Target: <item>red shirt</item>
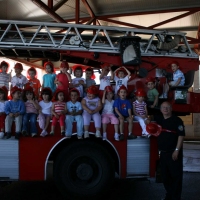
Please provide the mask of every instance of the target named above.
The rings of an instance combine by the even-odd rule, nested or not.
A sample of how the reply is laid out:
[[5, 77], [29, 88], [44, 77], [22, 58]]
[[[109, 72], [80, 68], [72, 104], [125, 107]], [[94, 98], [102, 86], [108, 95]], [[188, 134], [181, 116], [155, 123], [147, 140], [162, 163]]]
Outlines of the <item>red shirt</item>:
[[62, 84], [59, 84], [57, 85], [57, 89], [64, 90], [66, 95], [68, 95], [69, 85], [69, 81], [67, 75], [63, 73], [60, 73], [56, 76], [57, 80]]
[[28, 80], [28, 82], [33, 89], [34, 92], [37, 98], [38, 97], [39, 99], [39, 92], [38, 92], [41, 86], [40, 81], [36, 78]]

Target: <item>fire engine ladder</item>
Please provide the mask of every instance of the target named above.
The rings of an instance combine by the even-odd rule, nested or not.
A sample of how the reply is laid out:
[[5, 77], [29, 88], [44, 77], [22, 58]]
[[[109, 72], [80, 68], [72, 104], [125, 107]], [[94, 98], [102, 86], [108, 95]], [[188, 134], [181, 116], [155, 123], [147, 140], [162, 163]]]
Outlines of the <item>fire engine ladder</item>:
[[[116, 54], [120, 54], [120, 43], [122, 38], [137, 38], [138, 35], [141, 38], [140, 43], [140, 51], [142, 55], [159, 56], [167, 55], [171, 56], [190, 57], [196, 57], [196, 54], [191, 50], [184, 33], [176, 32], [172, 32], [157, 30], [139, 29], [120, 27], [97, 26], [76, 24], [60, 23], [37, 22], [23, 21], [16, 21], [0, 20], [0, 52], [1, 56], [6, 56], [6, 49], [12, 50], [17, 57], [19, 49], [28, 51], [31, 58], [31, 51], [33, 50], [64, 51], [77, 51], [102, 52]], [[184, 46], [187, 51], [178, 51], [179, 46]], [[170, 39], [170, 42], [166, 42], [166, 38]]]

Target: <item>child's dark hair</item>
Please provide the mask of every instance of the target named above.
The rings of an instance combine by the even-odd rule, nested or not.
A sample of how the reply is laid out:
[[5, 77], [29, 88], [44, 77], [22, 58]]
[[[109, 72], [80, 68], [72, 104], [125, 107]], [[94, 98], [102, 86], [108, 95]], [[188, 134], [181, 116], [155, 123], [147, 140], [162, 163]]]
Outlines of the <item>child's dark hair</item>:
[[49, 96], [48, 100], [50, 101], [52, 98], [52, 92], [48, 89], [43, 89], [41, 93], [41, 98], [43, 99], [42, 95], [43, 96], [45, 94]]
[[54, 73], [54, 66], [52, 62], [46, 62], [44, 65], [44, 69], [46, 69], [46, 66], [49, 65], [51, 69], [51, 72]]
[[88, 68], [84, 71], [87, 72], [92, 72], [93, 75], [94, 73], [94, 72], [92, 68]]
[[[64, 97], [66, 96], [65, 95], [63, 91], [58, 91], [60, 92], [57, 92], [55, 96], [55, 100], [58, 101], [58, 95], [59, 93], [63, 93]], [[66, 98], [64, 98], [64, 99], [65, 99]]]
[[32, 71], [35, 73], [36, 76], [37, 72], [36, 69], [33, 67], [32, 67], [28, 69], [28, 74], [31, 70]]
[[80, 70], [82, 74], [81, 75], [82, 77], [83, 72], [82, 68], [78, 66], [78, 68], [77, 66], [74, 70], [74, 74], [75, 76], [75, 72], [78, 70]]
[[9, 66], [9, 65], [10, 64], [5, 61], [2, 61], [0, 65], [0, 68], [4, 67], [3, 66], [7, 67], [7, 71]]
[[2, 89], [0, 89], [0, 94], [4, 94], [3, 100], [5, 101], [8, 100], [7, 93]]
[[30, 93], [33, 95], [33, 100], [35, 100], [35, 93], [31, 90], [27, 90], [23, 92], [23, 101], [26, 102], [27, 100], [27, 99], [26, 95]]

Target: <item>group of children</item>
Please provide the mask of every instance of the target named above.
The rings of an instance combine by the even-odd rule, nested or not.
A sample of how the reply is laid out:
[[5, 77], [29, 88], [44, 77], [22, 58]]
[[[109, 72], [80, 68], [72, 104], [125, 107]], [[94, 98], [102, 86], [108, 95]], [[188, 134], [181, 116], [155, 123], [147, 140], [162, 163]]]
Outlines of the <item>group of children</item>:
[[[108, 137], [106, 132], [108, 123], [114, 124], [114, 128], [115, 132], [114, 137], [115, 141], [124, 140], [124, 121], [128, 121], [128, 139], [133, 139], [138, 138], [132, 132], [133, 122], [133, 118], [139, 122], [142, 128], [142, 136], [149, 137], [146, 127], [148, 120], [148, 116], [147, 105], [153, 108], [157, 105], [159, 93], [155, 88], [155, 80], [152, 78], [148, 78], [146, 83], [149, 90], [147, 94], [149, 102], [145, 103], [144, 99], [146, 95], [145, 91], [138, 89], [135, 94], [136, 98], [132, 106], [127, 97], [128, 92], [127, 87], [127, 83], [130, 77], [130, 72], [124, 67], [119, 68], [113, 73], [108, 63], [102, 66], [102, 72], [100, 76], [100, 85], [99, 90], [95, 85], [95, 81], [91, 78], [93, 74], [92, 68], [86, 68], [86, 79], [82, 78], [83, 70], [81, 66], [77, 66], [74, 70], [74, 78], [73, 80], [68, 72], [69, 66], [67, 62], [61, 62], [60, 68], [60, 72], [57, 76], [54, 72], [54, 67], [52, 63], [48, 62], [44, 64], [46, 73], [43, 77], [42, 89], [40, 93], [41, 84], [36, 77], [36, 72], [35, 68], [28, 69], [29, 80], [21, 74], [23, 67], [20, 63], [16, 63], [14, 68], [16, 75], [12, 77], [7, 72], [8, 65], [4, 60], [0, 66], [1, 70], [0, 77], [0, 136], [5, 130], [7, 139], [11, 137], [11, 128], [14, 119], [16, 129], [15, 138], [19, 139], [21, 133], [25, 136], [31, 134], [32, 138], [37, 135], [37, 117], [39, 121], [39, 126], [42, 130], [40, 136], [44, 137], [48, 134], [47, 129], [52, 118], [50, 135], [54, 135], [55, 127], [58, 121], [60, 124], [61, 134], [66, 136], [67, 139], [72, 137], [73, 122], [76, 121], [77, 131], [77, 138], [80, 139], [89, 137], [89, 128], [91, 119], [93, 119], [96, 131], [95, 136], [101, 139], [101, 126], [103, 131], [103, 141]], [[8, 88], [9, 81], [11, 81], [11, 91], [10, 89], [11, 100], [7, 102]], [[109, 81], [114, 79], [116, 83], [114, 93]], [[108, 76], [109, 71], [111, 75]]]

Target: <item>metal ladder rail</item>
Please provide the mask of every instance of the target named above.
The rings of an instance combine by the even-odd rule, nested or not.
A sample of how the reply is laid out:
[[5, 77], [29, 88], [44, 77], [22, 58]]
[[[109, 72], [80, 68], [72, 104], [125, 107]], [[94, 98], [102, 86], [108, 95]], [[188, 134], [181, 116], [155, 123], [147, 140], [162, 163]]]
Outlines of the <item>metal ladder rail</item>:
[[[113, 42], [110, 32], [114, 32], [114, 33], [119, 35], [119, 39], [121, 37], [125, 37], [129, 35], [138, 35], [143, 34], [152, 36], [147, 45], [148, 48], [144, 50], [144, 54], [148, 51], [149, 46], [150, 46], [154, 36], [158, 36], [157, 39], [162, 38], [166, 35], [179, 35], [185, 39], [185, 34], [177, 32], [169, 32], [156, 30], [138, 29], [117, 27], [97, 26], [74, 24], [39, 22], [16, 21], [0, 20], [0, 27], [6, 27], [1, 36], [0, 34], [0, 48], [25, 49], [38, 49], [67, 50], [72, 50], [93, 51], [113, 53], [119, 53], [119, 41]], [[96, 31], [96, 35], [91, 35], [91, 40], [84, 40], [84, 31], [89, 31], [91, 32]], [[101, 32], [105, 33], [105, 40], [107, 43], [99, 41], [98, 37]], [[26, 30], [23, 30], [25, 26], [32, 28], [33, 30], [26, 35]], [[64, 33], [56, 33], [54, 29], [60, 30], [64, 29], [67, 31]], [[15, 34], [15, 39], [9, 38], [9, 35], [12, 35]], [[187, 47], [192, 54], [192, 52], [188, 44]], [[12, 27], [15, 27], [16, 31], [13, 31]], [[45, 32], [42, 30], [45, 29]]]

